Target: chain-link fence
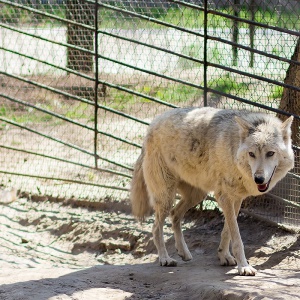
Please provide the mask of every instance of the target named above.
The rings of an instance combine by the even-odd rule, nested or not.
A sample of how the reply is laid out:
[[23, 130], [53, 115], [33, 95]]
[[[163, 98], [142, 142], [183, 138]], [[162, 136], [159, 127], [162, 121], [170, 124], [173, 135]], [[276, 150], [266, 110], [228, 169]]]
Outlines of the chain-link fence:
[[[149, 123], [155, 116], [170, 108], [180, 106], [208, 106], [269, 111], [280, 116], [295, 114], [293, 133], [296, 156], [296, 167], [276, 190], [276, 196], [247, 203], [245, 209], [277, 222], [299, 227], [299, 158], [299, 130], [300, 98], [299, 72], [300, 62], [298, 51], [300, 2], [296, 1], [261, 1], [257, 0], [211, 1], [122, 0], [97, 2], [80, 0], [42, 1], [12, 1], [0, 0], [0, 58], [1, 182], [4, 187], [14, 187], [24, 192], [47, 197], [96, 200], [127, 199], [132, 169], [140, 150], [142, 141]], [[288, 93], [294, 97], [283, 97]]]

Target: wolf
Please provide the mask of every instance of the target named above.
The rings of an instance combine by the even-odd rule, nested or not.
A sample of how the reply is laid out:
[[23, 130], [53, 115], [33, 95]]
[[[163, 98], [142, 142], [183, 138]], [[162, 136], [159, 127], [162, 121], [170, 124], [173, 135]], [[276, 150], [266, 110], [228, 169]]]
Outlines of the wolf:
[[[181, 226], [182, 219], [188, 210], [206, 198], [208, 192], [213, 192], [217, 202], [224, 215], [224, 225], [218, 250], [218, 255], [221, 265], [237, 265], [239, 275], [255, 275], [256, 269], [249, 264], [245, 256], [243, 243], [238, 228], [237, 217], [243, 200], [249, 196], [258, 196], [270, 191], [278, 181], [282, 179], [294, 165], [294, 154], [292, 149], [291, 132], [291, 124], [293, 120], [293, 115], [282, 123], [277, 117], [264, 113], [203, 107], [205, 108], [177, 108], [167, 112], [155, 118], [149, 127], [143, 145], [141, 153], [135, 165], [130, 191], [130, 197], [133, 215], [140, 220], [144, 220], [154, 209], [155, 219], [152, 230], [154, 243], [158, 252], [160, 266], [176, 266], [178, 262], [169, 256], [164, 242], [163, 229], [165, 218], [170, 215], [174, 234], [176, 250], [184, 261], [192, 260], [192, 256], [185, 242]], [[181, 199], [175, 204], [176, 193], [181, 194]], [[232, 255], [230, 251], [231, 244]]]

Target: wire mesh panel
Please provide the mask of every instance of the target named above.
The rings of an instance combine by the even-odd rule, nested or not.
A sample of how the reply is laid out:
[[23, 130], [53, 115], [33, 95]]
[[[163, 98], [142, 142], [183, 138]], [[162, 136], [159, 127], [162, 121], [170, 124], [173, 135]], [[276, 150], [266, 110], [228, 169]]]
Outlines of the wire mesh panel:
[[[299, 115], [299, 99], [299, 84], [295, 84], [295, 75], [287, 75], [299, 68], [299, 60], [296, 54], [299, 42], [299, 22], [297, 22], [297, 15], [300, 9], [299, 3], [295, 1], [285, 1], [285, 6], [280, 2], [273, 1], [269, 3], [262, 1], [244, 1], [236, 0], [226, 4], [222, 1], [212, 1], [208, 3], [207, 30], [208, 37], [207, 42], [207, 84], [208, 90], [207, 99], [208, 105], [221, 108], [229, 108], [246, 109], [269, 112], [285, 120], [285, 118], [278, 109], [283, 109], [287, 112]], [[294, 170], [267, 196], [255, 198], [246, 202], [244, 211], [258, 215], [274, 222], [294, 226], [299, 224], [299, 166], [299, 151], [295, 146], [296, 161]], [[293, 140], [295, 145], [299, 146], [299, 118], [295, 118], [293, 128]], [[284, 105], [285, 100], [284, 93], [289, 94], [289, 105]], [[286, 109], [292, 105], [294, 109]]]
[[[285, 77], [288, 66], [298, 38], [298, 24], [291, 14], [291, 11], [299, 11], [299, 4], [294, 3], [294, 8], [271, 4], [266, 6], [265, 1], [252, 1], [249, 6], [243, 1], [232, 1], [231, 5], [222, 8], [220, 0], [218, 8], [211, 13], [208, 18], [209, 50], [208, 60], [213, 64], [208, 70], [209, 76], [208, 85], [219, 92], [228, 93], [251, 101], [251, 108], [258, 106], [264, 106], [272, 108], [278, 108], [283, 88], [281, 84]], [[217, 103], [222, 106], [230, 106], [233, 102], [213, 94], [212, 105]], [[250, 106], [236, 103], [240, 107], [248, 107]], [[217, 65], [228, 66], [227, 70]], [[215, 1], [213, 8], [219, 3]], [[283, 27], [277, 27], [280, 23]]]
[[[2, 130], [1, 139], [2, 152], [1, 161], [2, 171], [6, 172], [2, 178], [4, 185], [9, 185], [35, 194], [77, 197], [85, 190], [85, 186], [78, 186], [71, 182], [80, 182], [85, 183], [94, 171], [94, 138], [95, 76], [88, 64], [93, 65], [94, 57], [93, 46], [73, 42], [71, 38], [74, 34], [69, 25], [69, 21], [78, 22], [86, 25], [85, 14], [91, 15], [89, 8], [81, 10], [81, 16], [74, 21], [71, 4], [44, 4], [36, 2], [2, 3], [1, 24], [1, 109]], [[95, 30], [84, 28], [76, 31], [77, 38], [86, 40]], [[81, 53], [70, 47], [73, 46], [82, 49]], [[84, 62], [80, 62], [80, 58], [84, 58]], [[79, 26], [72, 24], [75, 29]]]
[[[194, 58], [193, 66], [187, 68], [191, 55], [189, 45], [195, 44], [198, 39], [204, 39], [198, 31], [203, 27], [203, 20], [200, 16], [200, 11], [166, 1], [135, 1], [104, 2], [100, 4], [99, 14], [98, 45], [98, 53], [99, 79], [106, 82], [105, 97], [100, 100], [105, 106], [120, 111], [122, 115], [107, 111], [99, 110], [99, 114], [105, 114], [106, 117], [98, 117], [99, 126], [104, 128], [109, 133], [141, 145], [149, 122], [157, 115], [168, 109], [178, 106], [203, 105], [203, 76], [201, 60], [198, 58]], [[104, 150], [111, 161], [125, 164], [132, 168], [140, 152], [140, 147], [114, 139], [105, 139], [99, 136], [99, 153]], [[126, 119], [125, 115], [131, 115], [134, 119]], [[124, 183], [127, 188], [130, 181], [126, 180]]]
[[[139, 154], [148, 124], [158, 114], [178, 106], [207, 106], [267, 111], [282, 118], [294, 113], [293, 138], [295, 146], [300, 146], [298, 138], [300, 106], [298, 81], [288, 74], [297, 72], [300, 62], [296, 52], [299, 39], [299, 21], [300, 5], [298, 1], [211, 1], [168, 1], [164, 0], [114, 1], [95, 2], [86, 0], [46, 1], [12, 1], [0, 0], [1, 9], [0, 16], [0, 82], [1, 156], [0, 160], [1, 182], [4, 187], [13, 187], [29, 193], [56, 197], [94, 200], [127, 198], [133, 166]], [[275, 222], [298, 225], [299, 185], [299, 152], [296, 156], [296, 167], [275, 191], [272, 200], [261, 199], [247, 203], [246, 210], [274, 220], [276, 215], [285, 216]], [[273, 210], [261, 210], [274, 200]], [[291, 100], [299, 105], [291, 105]]]

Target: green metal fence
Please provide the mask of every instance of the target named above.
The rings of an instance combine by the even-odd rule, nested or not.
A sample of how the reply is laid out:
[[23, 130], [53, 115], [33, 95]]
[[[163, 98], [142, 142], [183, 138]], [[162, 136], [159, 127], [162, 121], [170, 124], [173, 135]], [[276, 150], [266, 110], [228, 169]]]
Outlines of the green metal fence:
[[[167, 1], [163, 0], [115, 1], [84, 1], [80, 0], [52, 1], [12, 1], [0, 0], [0, 118], [1, 132], [0, 139], [1, 155], [0, 162], [1, 182], [4, 187], [15, 187], [23, 192], [49, 197], [85, 199], [96, 201], [127, 198], [132, 169], [140, 150], [147, 126], [153, 117], [168, 109], [180, 106], [208, 106], [269, 111], [280, 116], [295, 114], [294, 130], [299, 130], [299, 110], [283, 109], [282, 101], [285, 91], [293, 91], [295, 96], [294, 102], [299, 101], [300, 85], [295, 81], [288, 81], [287, 71], [290, 66], [300, 68], [300, 60], [296, 59], [295, 50], [300, 36], [298, 19], [300, 8], [299, 1], [237, 1]], [[299, 225], [299, 145], [295, 138], [296, 168], [277, 189], [274, 196], [247, 205], [246, 210], [279, 223], [295, 226]], [[270, 210], [262, 209], [265, 205], [274, 207]]]

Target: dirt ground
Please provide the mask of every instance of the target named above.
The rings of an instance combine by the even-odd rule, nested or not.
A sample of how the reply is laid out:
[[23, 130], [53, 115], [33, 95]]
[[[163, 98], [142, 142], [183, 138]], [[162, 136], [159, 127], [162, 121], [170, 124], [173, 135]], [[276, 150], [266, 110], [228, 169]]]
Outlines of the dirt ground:
[[127, 202], [103, 202], [97, 207], [75, 207], [69, 202], [61, 203], [33, 198], [30, 200], [23, 197], [9, 204], [1, 205], [0, 218], [0, 300], [56, 300], [131, 299], [298, 299], [300, 294], [300, 245], [299, 234], [292, 234], [242, 214], [238, 220], [248, 259], [259, 271], [255, 277], [238, 276], [236, 268], [219, 266], [217, 258], [217, 249], [223, 224], [222, 215], [216, 211], [200, 212], [196, 210], [189, 212], [184, 224], [184, 234], [194, 258], [191, 262], [183, 262], [176, 254], [170, 223], [166, 223], [166, 233], [167, 245], [171, 255], [178, 259], [178, 267], [159, 267], [157, 260], [156, 251], [152, 241], [151, 230], [153, 218], [140, 225], [133, 219]]

